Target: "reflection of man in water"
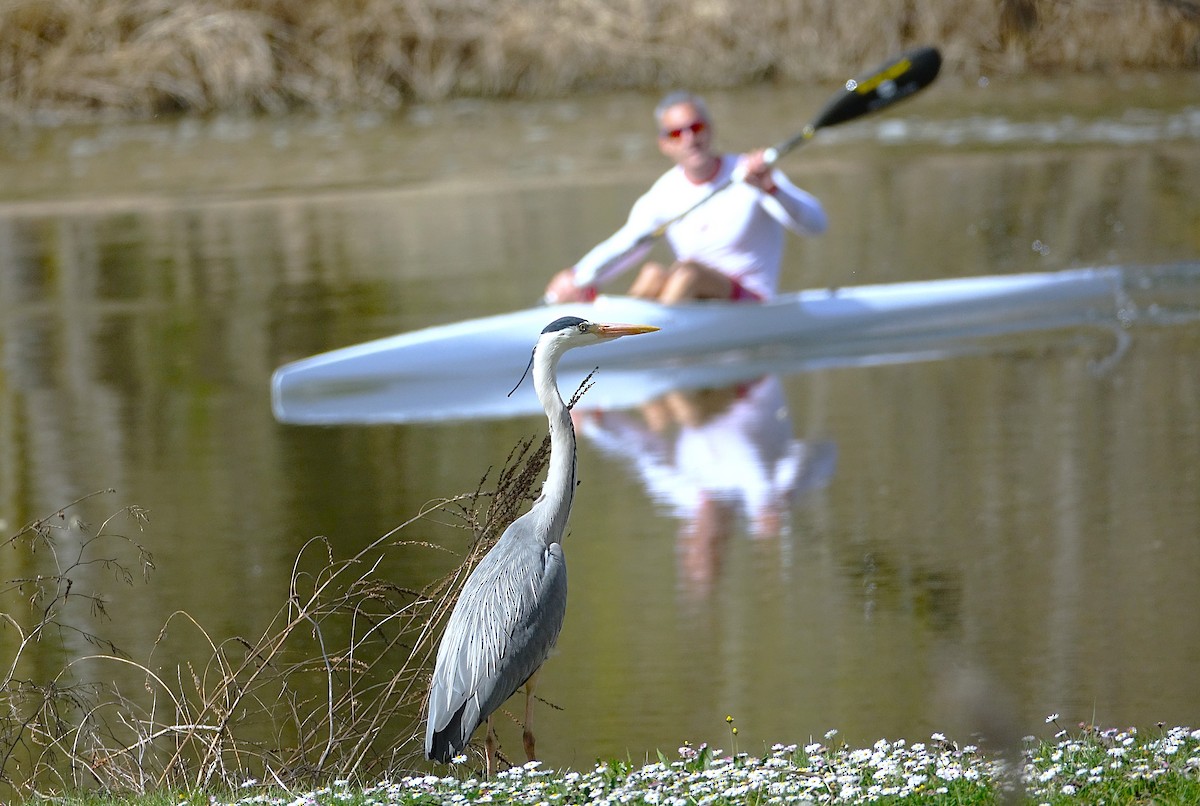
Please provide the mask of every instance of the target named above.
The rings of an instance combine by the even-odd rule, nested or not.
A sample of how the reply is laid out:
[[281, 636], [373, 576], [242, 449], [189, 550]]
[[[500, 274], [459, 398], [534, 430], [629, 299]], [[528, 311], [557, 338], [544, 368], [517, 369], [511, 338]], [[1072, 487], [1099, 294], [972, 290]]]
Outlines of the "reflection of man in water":
[[672, 392], [644, 407], [641, 418], [620, 412], [582, 418], [578, 429], [603, 451], [634, 464], [652, 499], [683, 521], [678, 543], [680, 569], [688, 585], [706, 592], [717, 575], [724, 546], [737, 523], [745, 523], [753, 537], [776, 537], [785, 531], [790, 502], [797, 493], [827, 485], [836, 461], [835, 445], [825, 442], [809, 443], [793, 438], [790, 417], [778, 377], [768, 376], [750, 384], [692, 392]]

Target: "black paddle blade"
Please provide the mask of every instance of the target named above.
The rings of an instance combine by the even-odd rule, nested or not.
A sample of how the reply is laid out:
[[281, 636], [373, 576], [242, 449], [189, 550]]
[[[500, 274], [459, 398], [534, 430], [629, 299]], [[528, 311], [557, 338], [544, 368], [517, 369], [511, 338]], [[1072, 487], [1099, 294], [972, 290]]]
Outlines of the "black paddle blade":
[[932, 47], [921, 47], [909, 51], [846, 83], [844, 92], [832, 99], [810, 126], [814, 129], [836, 125], [882, 109], [912, 95], [932, 83], [938, 74], [942, 60], [939, 50]]

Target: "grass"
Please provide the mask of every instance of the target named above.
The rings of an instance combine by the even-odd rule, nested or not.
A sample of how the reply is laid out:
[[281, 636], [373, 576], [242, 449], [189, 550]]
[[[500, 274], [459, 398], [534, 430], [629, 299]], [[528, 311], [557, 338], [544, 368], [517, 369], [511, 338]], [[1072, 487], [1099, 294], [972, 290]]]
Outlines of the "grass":
[[[0, 802], [37, 793], [95, 790], [144, 793], [226, 786], [257, 775], [289, 786], [342, 776], [368, 776], [406, 767], [421, 756], [422, 737], [416, 733], [441, 624], [468, 573], [530, 497], [548, 455], [548, 438], [537, 448], [531, 438], [516, 446], [492, 488], [440, 502], [348, 558], [335, 557], [327, 541], [316, 537], [300, 550], [279, 610], [257, 636], [217, 636], [185, 612], [167, 616], [148, 658], [134, 659], [102, 635], [105, 595], [101, 592], [81, 593], [84, 570], [101, 564], [119, 584], [135, 585], [134, 567], [147, 574], [154, 568], [152, 555], [133, 535], [148, 523], [143, 510], [125, 506], [93, 528], [77, 511], [110, 491], [95, 494], [25, 526], [0, 545], [11, 549], [31, 571], [0, 586], [0, 624], [18, 637], [6, 645], [0, 677]], [[469, 534], [464, 557], [448, 575], [417, 591], [397, 587], [378, 571], [385, 557], [445, 549], [401, 536], [426, 517], [455, 521]], [[96, 650], [84, 658], [65, 646], [84, 641]], [[113, 680], [137, 681], [123, 691]]]
[[665, 758], [643, 765], [610, 760], [584, 772], [544, 770], [535, 762], [504, 771], [488, 782], [462, 764], [452, 766], [445, 775], [423, 774], [399, 776], [361, 787], [341, 779], [316, 789], [290, 791], [249, 781], [231, 791], [160, 792], [137, 798], [87, 797], [55, 799], [56, 803], [98, 806], [117, 803], [144, 806], [235, 804], [239, 806], [369, 806], [434, 804], [653, 804], [657, 806], [720, 806], [738, 804], [848, 804], [871, 803], [972, 804], [1013, 803], [1200, 803], [1200, 730], [1177, 727], [1145, 735], [1135, 730], [1103, 730], [1086, 726], [1071, 734], [1061, 730], [1051, 742], [1027, 739], [1016, 764], [988, 755], [973, 745], [959, 745], [936, 733], [927, 742], [879, 741], [869, 747], [853, 748], [830, 741], [837, 732], [802, 747], [778, 745], [758, 756], [684, 745], [673, 760]]
[[[103, 635], [106, 593], [90, 589], [98, 577], [87, 572], [100, 566], [116, 584], [131, 586], [152, 572], [155, 561], [139, 535], [149, 522], [141, 508], [124, 506], [92, 526], [82, 514], [113, 491], [95, 493], [27, 524], [1, 543], [26, 573], [0, 585], [0, 628], [16, 635], [0, 656], [0, 803], [45, 792], [116, 791], [152, 796], [156, 792], [230, 788], [254, 777], [292, 788], [341, 777], [363, 779], [414, 766], [423, 754], [422, 714], [441, 625], [454, 604], [467, 575], [534, 495], [549, 455], [549, 437], [519, 441], [491, 483], [486, 473], [475, 492], [438, 502], [349, 557], [337, 557], [327, 540], [315, 537], [299, 550], [278, 610], [257, 635], [217, 635], [184, 611], [166, 616], [147, 658], [134, 659]], [[444, 552], [448, 549], [404, 537], [428, 518], [457, 524], [465, 532], [464, 551], [449, 573], [416, 591], [397, 586], [380, 570], [389, 561], [412, 560], [411, 552]], [[573, 404], [591, 383], [589, 377], [571, 399]], [[95, 651], [80, 658], [80, 641]]]
[[727, 87], [762, 81], [836, 83], [911, 44], [938, 44], [947, 56], [946, 72], [974, 78], [983, 73], [1184, 68], [1200, 64], [1200, 3], [1195, 0], [1072, 0], [929, 0], [861, 5], [834, 0], [762, 0], [748, 16], [739, 0], [522, 0], [483, 2], [476, 0], [321, 0], [293, 4], [276, 0], [24, 0], [0, 4], [0, 120], [49, 123], [92, 117], [145, 118], [166, 112], [283, 111], [290, 109], [395, 109], [409, 102], [468, 96], [553, 96], [621, 88]]

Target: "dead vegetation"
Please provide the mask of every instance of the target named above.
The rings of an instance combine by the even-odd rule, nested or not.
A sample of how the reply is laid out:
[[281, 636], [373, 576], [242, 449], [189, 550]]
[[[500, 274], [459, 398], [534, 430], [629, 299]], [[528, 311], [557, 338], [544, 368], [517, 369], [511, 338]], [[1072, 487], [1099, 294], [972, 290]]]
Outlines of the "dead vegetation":
[[397, 108], [410, 100], [433, 100], [456, 96], [549, 96], [617, 88], [726, 87], [764, 80], [806, 82], [840, 80], [911, 44], [937, 44], [946, 52], [948, 68], [969, 76], [988, 71], [1158, 69], [1200, 64], [1200, 2], [1193, 0], [903, 0], [863, 7], [834, 0], [762, 0], [749, 15], [737, 0], [526, 0], [512, 4], [469, 0], [318, 0], [301, 4], [267, 0], [11, 0], [0, 5], [0, 119], [49, 122], [100, 115], [146, 117], [165, 112], [280, 111], [291, 109]]
[[[41, 558], [29, 564], [51, 569], [9, 581], [0, 592], [0, 617], [17, 640], [4, 643], [4, 676], [0, 681], [0, 789], [19, 796], [88, 790], [138, 793], [206, 787], [235, 787], [248, 779], [291, 786], [338, 778], [356, 779], [412, 768], [423, 753], [422, 711], [441, 625], [471, 569], [531, 498], [548, 456], [548, 437], [536, 448], [532, 438], [516, 446], [488, 492], [483, 478], [476, 492], [436, 503], [351, 557], [340, 560], [325, 538], [312, 538], [298, 554], [277, 615], [257, 636], [217, 636], [184, 612], [167, 616], [150, 657], [134, 660], [102, 636], [104, 596], [80, 591], [74, 580], [84, 568], [102, 563], [119, 583], [130, 585], [154, 567], [149, 551], [123, 530], [143, 528], [146, 515], [134, 506], [121, 509], [93, 531], [73, 514], [83, 500], [28, 525], [4, 542], [8, 550]], [[448, 575], [417, 591], [398, 586], [379, 573], [386, 560], [410, 551], [445, 551], [414, 536], [428, 517], [458, 523], [468, 535], [467, 557]], [[132, 678], [140, 683], [127, 692], [111, 681]], [[91, 647], [80, 653], [79, 636]]]

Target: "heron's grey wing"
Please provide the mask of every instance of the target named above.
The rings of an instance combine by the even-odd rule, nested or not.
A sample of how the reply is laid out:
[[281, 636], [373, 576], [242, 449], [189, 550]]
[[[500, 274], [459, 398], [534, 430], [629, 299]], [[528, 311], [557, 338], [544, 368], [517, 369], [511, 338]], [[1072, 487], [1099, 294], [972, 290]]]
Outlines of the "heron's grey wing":
[[566, 574], [561, 546], [555, 543], [548, 547], [526, 531], [530, 521], [519, 518], [469, 577], [448, 622], [437, 657], [430, 695], [425, 753], [431, 758], [444, 761], [466, 746], [473, 731], [543, 663], [560, 631], [566, 603]]
[[497, 709], [541, 667], [554, 648], [565, 617], [567, 594], [567, 575], [562, 545], [553, 543], [544, 550], [544, 573], [540, 581], [532, 591], [531, 608], [527, 609], [510, 634], [503, 662], [498, 667], [496, 676], [480, 686], [481, 714], [484, 719]]

